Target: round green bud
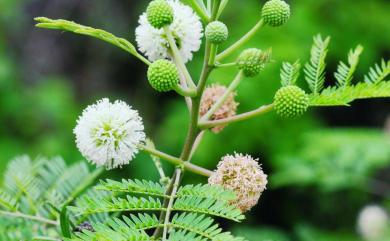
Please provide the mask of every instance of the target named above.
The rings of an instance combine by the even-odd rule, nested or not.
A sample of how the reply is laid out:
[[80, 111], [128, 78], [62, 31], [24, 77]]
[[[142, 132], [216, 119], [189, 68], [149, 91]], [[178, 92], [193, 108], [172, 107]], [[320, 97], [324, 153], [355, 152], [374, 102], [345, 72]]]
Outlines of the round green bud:
[[274, 98], [275, 109], [278, 115], [282, 117], [289, 118], [296, 117], [301, 115], [306, 112], [309, 106], [309, 98], [305, 91], [296, 86], [286, 86], [278, 90]]
[[237, 60], [237, 64], [240, 70], [242, 70], [245, 76], [248, 77], [254, 77], [259, 74], [262, 69], [263, 69], [265, 65], [269, 60], [270, 56], [270, 52], [269, 51], [263, 52], [262, 50], [254, 48], [250, 48], [243, 51], [240, 55]]
[[290, 16], [290, 7], [285, 1], [281, 0], [271, 0], [267, 2], [266, 2], [262, 10], [262, 17], [265, 23], [273, 27], [277, 27], [282, 25], [286, 23], [288, 20]]
[[155, 28], [160, 29], [166, 25], [170, 25], [173, 21], [173, 10], [171, 6], [169, 5], [167, 1], [163, 0], [152, 0], [154, 1], [150, 2], [148, 6], [146, 11], [148, 22]]
[[210, 23], [206, 26], [205, 35], [207, 40], [214, 44], [220, 44], [227, 40], [229, 32], [227, 26], [223, 23], [219, 21], [215, 21]]
[[172, 90], [178, 85], [179, 81], [179, 74], [176, 66], [173, 62], [166, 60], [161, 59], [154, 62], [149, 66], [147, 74], [148, 80], [152, 87], [156, 90], [160, 92], [166, 92]]

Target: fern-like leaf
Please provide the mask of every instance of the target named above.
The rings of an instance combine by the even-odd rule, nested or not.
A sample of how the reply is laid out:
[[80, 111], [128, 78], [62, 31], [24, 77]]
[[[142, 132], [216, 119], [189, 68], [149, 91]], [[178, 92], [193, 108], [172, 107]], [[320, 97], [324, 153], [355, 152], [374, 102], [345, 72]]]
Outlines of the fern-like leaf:
[[344, 87], [349, 86], [351, 82], [357, 66], [359, 61], [359, 58], [364, 48], [360, 45], [358, 45], [355, 50], [350, 50], [348, 57], [348, 65], [341, 61], [340, 62], [338, 66], [337, 71], [334, 75], [338, 83], [337, 83], [339, 87]]
[[298, 79], [300, 74], [301, 65], [299, 60], [296, 61], [296, 62], [292, 64], [288, 62], [284, 62], [282, 65], [280, 77], [281, 77], [281, 81], [283, 87], [284, 86], [294, 85]]
[[116, 218], [109, 221], [107, 225], [99, 223], [93, 224], [94, 232], [88, 231], [86, 230], [81, 233], [77, 233], [75, 238], [69, 239], [65, 240], [80, 241], [80, 240], [87, 241], [94, 241], [98, 240], [113, 241], [149, 241], [153, 240], [146, 233], [133, 228], [129, 226], [123, 221], [117, 218]]
[[18, 204], [16, 199], [15, 199], [10, 195], [1, 189], [0, 190], [0, 207], [2, 207], [6, 210], [15, 211], [18, 209]]
[[149, 197], [148, 199], [142, 198], [132, 197], [128, 195], [126, 198], [122, 198], [112, 197], [111, 200], [106, 199], [102, 199], [87, 195], [82, 197], [78, 204], [80, 205], [76, 207], [70, 207], [70, 210], [78, 216], [83, 216], [99, 213], [122, 212], [129, 212], [152, 211], [164, 211], [165, 209], [163, 208], [160, 200]]
[[166, 195], [165, 196], [166, 188], [159, 183], [143, 180], [124, 180], [124, 179], [120, 182], [108, 179], [104, 181], [100, 181], [100, 185], [95, 188], [98, 190], [103, 190], [110, 191], [116, 193], [127, 193], [144, 194], [152, 196], [170, 197]]
[[204, 215], [200, 215], [193, 213], [182, 213], [180, 214], [175, 214], [170, 225], [176, 229], [180, 229], [197, 234], [199, 236], [195, 240], [205, 239], [206, 240], [244, 240], [240, 238], [235, 238], [228, 232], [222, 232], [222, 229], [216, 224], [214, 224], [214, 220]]
[[76, 233], [76, 238], [70, 240], [98, 240], [99, 237], [103, 237], [107, 240], [113, 241], [122, 240], [152, 240], [145, 231], [151, 229], [158, 227], [160, 225], [158, 218], [154, 215], [145, 214], [141, 214], [135, 215], [131, 214], [130, 217], [123, 216], [122, 219], [117, 218], [109, 219], [105, 225], [101, 223], [93, 223], [93, 227], [96, 232], [84, 231], [81, 233]]
[[239, 222], [245, 218], [240, 211], [240, 210], [235, 207], [230, 205], [226, 202], [216, 200], [212, 198], [187, 197], [176, 199], [172, 210], [184, 212], [191, 212], [207, 214], [208, 215], [220, 217], [238, 222]]
[[381, 64], [377, 64], [373, 67], [371, 67], [368, 74], [364, 77], [364, 81], [367, 83], [371, 83], [376, 84], [384, 80], [390, 73], [390, 61], [381, 60]]
[[204, 198], [212, 198], [216, 200], [225, 201], [231, 201], [235, 199], [236, 199], [236, 194], [232, 191], [223, 189], [223, 188], [219, 186], [206, 184], [207, 185], [199, 184], [197, 185], [188, 185], [180, 187], [177, 193], [176, 192], [176, 197], [183, 197], [194, 196]]
[[325, 60], [327, 55], [329, 42], [330, 42], [330, 37], [323, 39], [320, 34], [314, 37], [314, 43], [311, 50], [311, 55], [310, 62], [306, 63], [304, 71], [306, 80], [311, 90], [315, 94], [319, 94], [323, 88], [325, 80], [325, 69], [326, 65]]
[[[0, 218], [4, 220], [3, 224], [8, 231], [3, 235], [10, 237], [22, 237], [14, 240], [31, 240], [31, 235], [36, 235], [53, 234], [53, 231], [47, 232], [45, 231], [55, 229], [59, 219], [59, 211], [65, 203], [71, 201], [85, 189], [96, 177], [100, 173], [100, 169], [90, 173], [85, 163], [76, 163], [68, 168], [63, 159], [58, 157], [53, 159], [39, 158], [33, 161], [27, 156], [22, 156], [10, 161], [5, 172], [4, 177], [3, 185], [0, 189]], [[19, 230], [30, 229], [29, 234], [15, 233], [12, 228], [14, 224], [13, 219], [23, 220], [23, 222], [19, 222]], [[54, 228], [47, 228], [48, 224]]]
[[349, 86], [342, 88], [333, 87], [329, 87], [322, 91], [321, 95], [310, 95], [310, 102], [311, 106], [347, 106], [353, 101], [357, 99], [377, 98], [386, 97], [390, 97], [390, 81], [383, 81], [376, 84], [372, 84], [364, 82], [359, 83], [353, 86]]

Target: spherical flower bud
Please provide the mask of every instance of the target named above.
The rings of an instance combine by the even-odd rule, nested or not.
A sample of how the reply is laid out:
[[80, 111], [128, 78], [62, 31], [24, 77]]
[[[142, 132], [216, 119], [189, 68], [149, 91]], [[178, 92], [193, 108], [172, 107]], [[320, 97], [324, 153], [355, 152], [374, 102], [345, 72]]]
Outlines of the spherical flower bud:
[[82, 155], [89, 161], [99, 166], [104, 166], [108, 169], [116, 168], [129, 163], [138, 152], [138, 145], [145, 141], [145, 135], [142, 120], [137, 111], [133, 109], [123, 101], [116, 101], [112, 104], [106, 97], [96, 103], [87, 107], [79, 118], [76, 126], [74, 130], [76, 137], [76, 144]]
[[244, 50], [240, 55], [237, 60], [237, 64], [240, 70], [242, 70], [245, 76], [248, 77], [254, 77], [260, 73], [260, 72], [264, 67], [267, 62], [269, 62], [270, 58], [270, 51], [263, 52], [262, 50], [254, 48], [249, 48], [251, 49]]
[[223, 23], [219, 21], [215, 21], [210, 23], [209, 23], [206, 28], [205, 33], [206, 38], [212, 43], [215, 44], [220, 44], [226, 41], [228, 37], [228, 33], [229, 34], [227, 26]]
[[290, 8], [288, 4], [285, 1], [281, 0], [271, 0], [267, 2], [266, 2], [262, 10], [262, 17], [265, 23], [273, 27], [277, 27], [282, 25], [286, 23], [288, 20], [290, 16]]
[[173, 62], [166, 60], [161, 59], [156, 61], [150, 65], [147, 73], [147, 77], [149, 82], [154, 89], [160, 92], [166, 92], [174, 89], [174, 87], [178, 85], [179, 79], [179, 74], [176, 66]]
[[[227, 90], [226, 86], [214, 84], [206, 88], [201, 98], [200, 113], [201, 116], [205, 115], [212, 107], [222, 96]], [[234, 116], [236, 112], [238, 104], [234, 99], [236, 94], [235, 92], [231, 92], [223, 104], [210, 118], [212, 120], [218, 120]], [[223, 130], [225, 126], [217, 126], [211, 129], [214, 133], [218, 133]]]
[[262, 192], [266, 189], [267, 181], [267, 175], [265, 175], [258, 163], [258, 159], [253, 159], [250, 155], [234, 154], [234, 156], [230, 155], [226, 155], [219, 163], [216, 171], [212, 174], [208, 180], [209, 184], [214, 185], [219, 185], [227, 189], [235, 192], [237, 197], [232, 203], [232, 204], [236, 206], [243, 212], [247, 211], [257, 204]]
[[286, 86], [278, 90], [275, 96], [274, 101], [275, 107], [277, 114], [281, 116], [281, 117], [290, 118], [299, 116], [306, 112], [309, 106], [309, 98], [307, 94], [303, 90], [296, 86]]
[[172, 7], [165, 1], [167, 0], [152, 0], [154, 1], [150, 2], [147, 8], [146, 13], [148, 21], [154, 28], [159, 29], [167, 25], [170, 25], [173, 21], [173, 16], [174, 16]]
[[387, 229], [390, 229], [390, 219], [388, 213], [382, 207], [375, 205], [370, 205], [365, 207], [360, 213], [358, 217], [357, 223], [357, 227], [358, 231], [362, 236], [366, 240], [384, 240], [386, 236]]

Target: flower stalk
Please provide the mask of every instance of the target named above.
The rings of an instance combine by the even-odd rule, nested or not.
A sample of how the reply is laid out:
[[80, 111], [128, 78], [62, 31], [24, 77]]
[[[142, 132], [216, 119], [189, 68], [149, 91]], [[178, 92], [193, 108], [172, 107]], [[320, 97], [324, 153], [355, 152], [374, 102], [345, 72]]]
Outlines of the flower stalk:
[[232, 45], [217, 56], [216, 59], [219, 62], [226, 58], [232, 54], [241, 47], [245, 44], [265, 25], [263, 19], [260, 19], [249, 32], [248, 32], [240, 39]]
[[228, 97], [230, 93], [236, 89], [240, 83], [244, 76], [242, 71], [240, 71], [235, 78], [231, 83], [224, 94], [221, 97], [210, 109], [201, 119], [203, 121], [210, 119], [213, 114], [222, 106]]
[[255, 110], [245, 113], [241, 114], [231, 117], [223, 119], [210, 121], [200, 121], [199, 123], [199, 127], [203, 130], [212, 128], [217, 126], [226, 125], [242, 121], [248, 120], [261, 115], [268, 113], [273, 110], [275, 104], [271, 104], [269, 105], [262, 106]]
[[180, 158], [175, 157], [155, 149], [154, 148], [143, 145], [138, 145], [138, 148], [143, 151], [149, 154], [160, 158], [169, 162], [174, 165], [179, 166], [183, 166], [184, 169], [199, 175], [207, 177], [211, 175], [211, 171], [191, 163]]
[[168, 42], [174, 58], [174, 60], [178, 68], [183, 75], [186, 81], [186, 83], [189, 87], [194, 88], [196, 87], [188, 70], [185, 65], [175, 41], [171, 31], [168, 26], [165, 26], [164, 29], [164, 33], [166, 34]]

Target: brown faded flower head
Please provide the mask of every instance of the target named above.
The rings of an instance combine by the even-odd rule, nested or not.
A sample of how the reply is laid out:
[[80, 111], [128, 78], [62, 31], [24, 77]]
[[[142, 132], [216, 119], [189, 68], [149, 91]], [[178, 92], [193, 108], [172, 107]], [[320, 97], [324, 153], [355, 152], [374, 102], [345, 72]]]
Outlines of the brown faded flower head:
[[257, 204], [262, 192], [266, 189], [267, 181], [267, 175], [263, 171], [257, 159], [253, 159], [250, 155], [235, 154], [234, 156], [230, 155], [224, 156], [218, 165], [217, 169], [210, 177], [208, 181], [210, 185], [219, 185], [227, 189], [235, 192], [238, 198], [231, 203], [238, 207], [243, 212], [247, 211]]
[[[227, 90], [226, 86], [215, 84], [206, 88], [204, 92], [201, 100], [200, 113], [201, 116], [205, 115]], [[237, 93], [233, 92], [229, 94], [226, 100], [220, 108], [211, 116], [210, 120], [218, 120], [234, 116], [236, 112], [238, 105], [234, 98]], [[225, 126], [218, 126], [211, 129], [215, 133], [222, 131]]]

